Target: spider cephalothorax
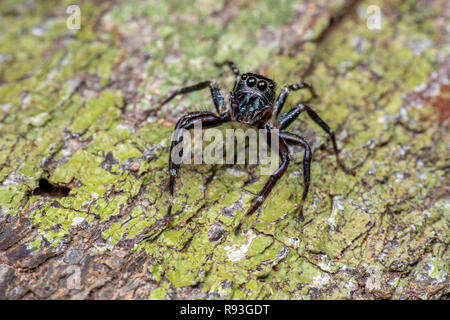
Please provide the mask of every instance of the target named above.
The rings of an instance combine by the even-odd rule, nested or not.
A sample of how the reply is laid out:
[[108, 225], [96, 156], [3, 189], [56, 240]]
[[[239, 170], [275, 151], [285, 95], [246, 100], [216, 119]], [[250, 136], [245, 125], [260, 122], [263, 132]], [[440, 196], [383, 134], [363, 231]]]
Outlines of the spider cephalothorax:
[[[218, 65], [228, 65], [236, 77], [235, 83], [230, 94], [230, 107], [224, 111], [225, 107], [225, 100], [220, 90], [213, 81], [206, 81], [187, 87], [176, 90], [160, 103], [158, 109], [177, 95], [192, 92], [209, 87], [217, 114], [210, 112], [187, 113], [177, 123], [175, 127], [176, 133], [171, 145], [169, 159], [169, 191], [173, 197], [175, 179], [178, 175], [179, 165], [172, 160], [172, 149], [182, 141], [182, 134], [180, 129], [188, 130], [193, 128], [196, 123], [201, 123], [203, 128], [214, 127], [227, 122], [234, 121], [240, 122], [254, 127], [266, 129], [268, 142], [273, 138], [278, 139], [278, 151], [281, 163], [278, 169], [274, 171], [259, 194], [255, 197], [244, 219], [236, 229], [236, 233], [245, 220], [260, 207], [278, 181], [286, 171], [290, 160], [287, 144], [294, 144], [301, 145], [305, 150], [303, 164], [304, 189], [299, 209], [299, 216], [302, 217], [303, 205], [307, 195], [310, 183], [310, 165], [312, 157], [311, 147], [303, 137], [284, 131], [304, 110], [330, 137], [338, 165], [347, 173], [355, 174], [353, 170], [347, 169], [340, 159], [334, 133], [332, 129], [322, 120], [312, 108], [305, 104], [299, 104], [286, 113], [280, 115], [281, 111], [290, 92], [308, 87], [314, 95], [314, 91], [308, 82], [302, 82], [284, 87], [276, 99], [276, 84], [273, 80], [254, 73], [246, 73], [241, 75], [239, 70], [233, 62], [226, 61]], [[273, 123], [269, 122], [274, 115]], [[275, 132], [274, 127], [280, 131]], [[168, 214], [172, 214], [170, 208]]]
[[236, 85], [231, 96], [231, 116], [233, 120], [251, 125], [258, 126], [264, 125], [272, 116], [273, 100], [274, 102], [275, 96], [276, 84], [271, 79], [252, 73], [246, 73], [241, 76]]

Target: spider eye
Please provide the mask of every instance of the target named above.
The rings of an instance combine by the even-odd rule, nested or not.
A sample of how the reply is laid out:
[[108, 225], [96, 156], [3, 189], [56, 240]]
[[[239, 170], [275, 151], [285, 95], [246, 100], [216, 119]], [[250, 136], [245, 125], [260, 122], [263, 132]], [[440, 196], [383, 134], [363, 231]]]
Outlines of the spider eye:
[[250, 77], [247, 81], [247, 85], [250, 87], [253, 87], [256, 83], [257, 82], [255, 78], [254, 77]]
[[259, 81], [257, 85], [258, 87], [258, 89], [263, 90], [267, 88], [267, 82], [263, 80], [262, 80], [260, 81]]
[[243, 74], [241, 77], [242, 81], [243, 80], [247, 79], [248, 75], [247, 74]]
[[275, 87], [273, 83], [270, 83], [269, 86], [270, 89], [274, 89], [274, 87]]

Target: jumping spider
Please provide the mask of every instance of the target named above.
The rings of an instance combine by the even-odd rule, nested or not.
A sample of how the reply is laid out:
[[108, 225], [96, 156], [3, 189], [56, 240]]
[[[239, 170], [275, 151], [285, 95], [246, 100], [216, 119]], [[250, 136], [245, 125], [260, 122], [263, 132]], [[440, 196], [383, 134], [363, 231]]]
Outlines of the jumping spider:
[[[279, 141], [278, 150], [281, 161], [279, 168], [272, 174], [259, 194], [253, 200], [250, 207], [245, 216], [234, 232], [238, 232], [246, 219], [260, 207], [278, 181], [286, 171], [290, 160], [289, 155], [288, 144], [294, 144], [301, 145], [305, 150], [303, 163], [304, 169], [304, 188], [299, 210], [299, 217], [302, 218], [303, 212], [303, 204], [307, 195], [310, 183], [310, 165], [312, 157], [311, 147], [303, 137], [284, 131], [304, 110], [328, 135], [331, 139], [337, 163], [344, 172], [354, 174], [353, 170], [347, 168], [340, 159], [333, 130], [322, 120], [312, 108], [305, 104], [299, 104], [288, 112], [280, 115], [286, 100], [291, 91], [307, 88], [315, 95], [311, 85], [307, 82], [302, 82], [286, 86], [276, 98], [276, 83], [272, 80], [261, 75], [250, 73], [241, 74], [239, 70], [232, 61], [224, 61], [216, 66], [228, 65], [236, 78], [233, 89], [230, 94], [230, 109], [223, 111], [226, 104], [223, 95], [214, 81], [206, 81], [176, 90], [159, 104], [158, 109], [178, 95], [194, 92], [209, 87], [217, 114], [210, 112], [199, 112], [185, 114], [177, 123], [174, 129], [192, 129], [195, 123], [200, 122], [204, 128], [211, 128], [231, 121], [235, 121], [249, 125], [256, 128], [266, 129], [268, 143], [274, 134], [270, 129], [279, 128]], [[178, 134], [172, 142], [170, 150], [169, 167], [170, 178], [169, 183], [170, 193], [173, 197], [175, 179], [178, 175], [179, 166], [172, 161], [171, 155], [173, 147], [182, 141], [182, 132], [178, 130]], [[273, 123], [268, 121], [275, 115]]]

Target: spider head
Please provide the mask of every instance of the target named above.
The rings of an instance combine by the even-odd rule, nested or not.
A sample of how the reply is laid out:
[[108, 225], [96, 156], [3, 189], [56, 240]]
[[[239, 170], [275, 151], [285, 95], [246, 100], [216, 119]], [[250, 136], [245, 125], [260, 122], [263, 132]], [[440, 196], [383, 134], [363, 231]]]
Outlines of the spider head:
[[266, 104], [273, 103], [275, 97], [276, 83], [272, 80], [263, 76], [257, 74], [251, 73], [242, 74], [235, 90], [237, 95], [249, 94], [259, 98], [263, 100]]
[[272, 106], [275, 96], [276, 85], [274, 81], [260, 75], [252, 73], [244, 73], [240, 78], [233, 92], [234, 98], [234, 103], [233, 112], [236, 119], [238, 121], [253, 125], [267, 121], [271, 117]]

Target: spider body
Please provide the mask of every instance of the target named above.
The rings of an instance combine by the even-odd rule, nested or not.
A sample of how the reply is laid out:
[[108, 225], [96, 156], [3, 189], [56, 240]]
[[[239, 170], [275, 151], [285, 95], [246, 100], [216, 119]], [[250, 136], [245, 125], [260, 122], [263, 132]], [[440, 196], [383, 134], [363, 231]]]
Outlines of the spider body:
[[[178, 95], [200, 90], [209, 87], [217, 114], [210, 112], [199, 112], [186, 114], [177, 122], [175, 129], [191, 130], [198, 121], [205, 128], [214, 127], [227, 122], [235, 121], [259, 128], [267, 129], [267, 143], [273, 138], [278, 139], [278, 150], [281, 163], [278, 169], [274, 171], [259, 194], [254, 198], [244, 218], [235, 230], [237, 232], [248, 217], [258, 209], [267, 197], [277, 182], [285, 173], [290, 161], [289, 155], [288, 144], [294, 144], [301, 145], [305, 150], [303, 162], [303, 173], [304, 187], [301, 202], [299, 208], [299, 217], [302, 218], [303, 212], [303, 205], [308, 193], [310, 182], [310, 165], [312, 157], [311, 149], [307, 141], [302, 137], [284, 130], [304, 111], [330, 136], [338, 165], [347, 173], [354, 174], [353, 170], [347, 169], [340, 159], [334, 133], [332, 129], [322, 120], [312, 108], [305, 104], [300, 104], [284, 114], [280, 114], [287, 98], [291, 91], [307, 88], [315, 95], [310, 84], [305, 82], [285, 86], [276, 98], [276, 83], [272, 80], [261, 75], [250, 73], [241, 74], [239, 70], [233, 62], [225, 61], [217, 66], [228, 65], [236, 77], [233, 89], [230, 94], [230, 106], [225, 112], [225, 100], [220, 90], [213, 81], [206, 81], [187, 87], [176, 90], [160, 103], [157, 110]], [[172, 161], [172, 148], [182, 141], [182, 132], [178, 130], [172, 140], [169, 162], [169, 192], [173, 196], [175, 179], [178, 175], [179, 165]], [[280, 129], [277, 134], [273, 132], [274, 127]], [[171, 206], [167, 214], [171, 215]], [[274, 122], [270, 121], [274, 116]]]
[[272, 116], [273, 102], [275, 98], [275, 89], [276, 85], [272, 80], [256, 74], [250, 73], [246, 73], [241, 76], [232, 92], [230, 104], [231, 104], [230, 115], [232, 120], [253, 126], [260, 127], [267, 123]]

